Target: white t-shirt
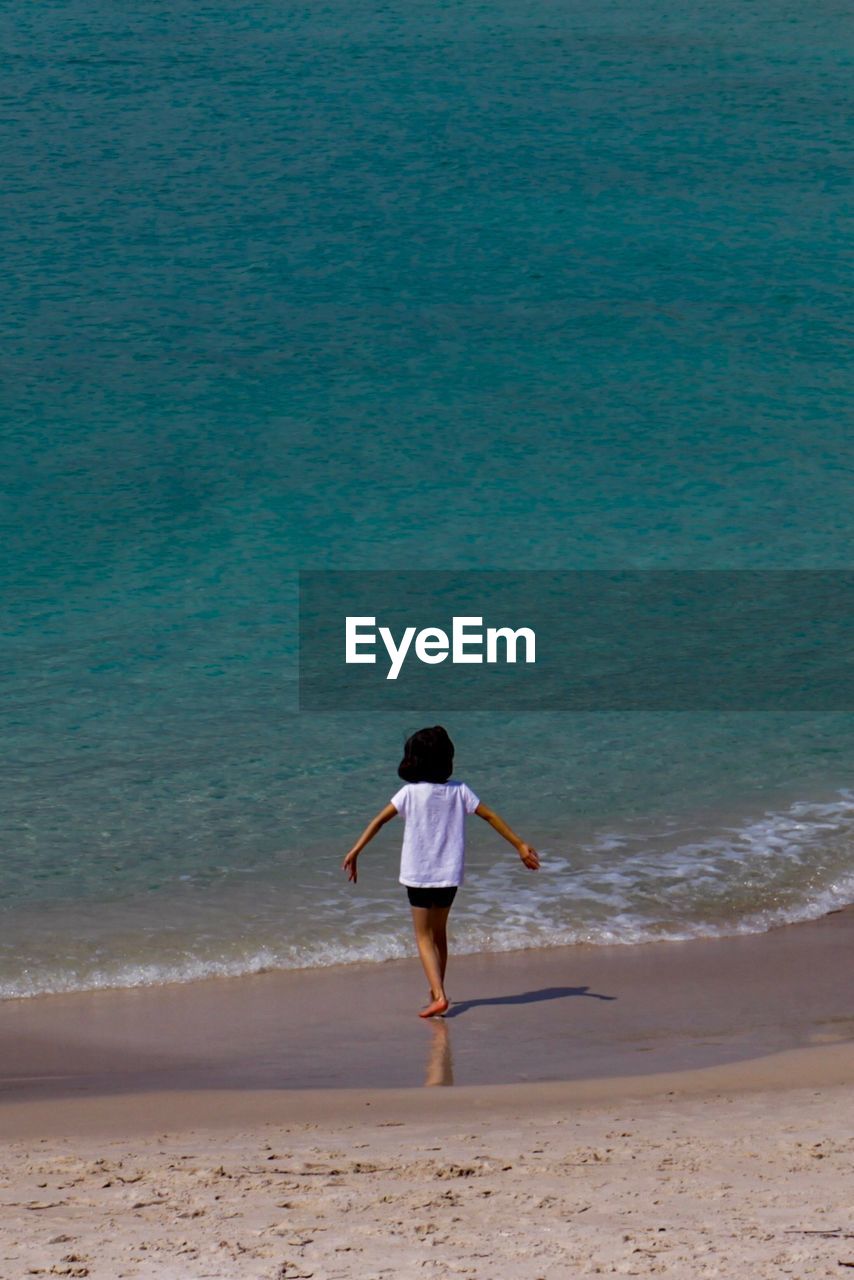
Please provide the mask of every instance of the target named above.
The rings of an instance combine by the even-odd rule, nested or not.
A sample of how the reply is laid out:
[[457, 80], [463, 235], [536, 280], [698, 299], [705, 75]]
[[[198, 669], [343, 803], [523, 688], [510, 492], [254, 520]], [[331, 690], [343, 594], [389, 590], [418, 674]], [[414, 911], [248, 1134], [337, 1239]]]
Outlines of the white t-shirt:
[[450, 781], [441, 784], [428, 782], [406, 783], [390, 800], [405, 821], [399, 882], [415, 887], [447, 887], [462, 884], [464, 876], [465, 816], [474, 812], [481, 801], [464, 782]]

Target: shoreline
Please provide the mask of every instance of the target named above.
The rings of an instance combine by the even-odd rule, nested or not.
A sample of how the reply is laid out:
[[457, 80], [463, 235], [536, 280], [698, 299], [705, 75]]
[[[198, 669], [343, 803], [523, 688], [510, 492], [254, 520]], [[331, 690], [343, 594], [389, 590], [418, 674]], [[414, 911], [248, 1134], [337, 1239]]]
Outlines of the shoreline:
[[207, 979], [161, 987], [105, 989], [0, 1002], [0, 1124], [18, 1104], [155, 1096], [319, 1093], [330, 1103], [337, 1092], [413, 1090], [422, 1098], [424, 1084], [483, 1089], [518, 1084], [527, 1087], [636, 1079], [727, 1067], [803, 1049], [854, 1043], [854, 1018], [848, 989], [854, 936], [854, 906], [812, 921], [777, 927], [764, 934], [626, 946], [565, 947], [451, 957], [447, 980], [453, 1004], [446, 1018], [426, 1024], [416, 1016], [425, 986], [417, 959]]
[[[145, 990], [166, 990], [180, 986], [248, 980], [273, 974], [304, 974], [331, 970], [342, 972], [408, 962], [413, 953], [411, 937], [406, 933], [408, 951], [407, 955], [357, 956], [345, 959], [290, 965], [269, 962], [257, 968], [230, 968], [230, 962], [225, 961], [222, 968], [149, 979], [102, 981], [96, 985], [64, 987], [0, 993], [0, 1007], [9, 1002], [47, 1000], [89, 995], [94, 993]], [[611, 941], [591, 941], [585, 938], [568, 942], [536, 941], [494, 949], [454, 950], [453, 955], [458, 960], [494, 955], [514, 956], [520, 954], [623, 949], [632, 952], [640, 948], [676, 946], [721, 942], [737, 938], [759, 938], [775, 932], [814, 924], [833, 915], [854, 910], [854, 900], [820, 909], [818, 914], [775, 921], [756, 928], [733, 927], [722, 932], [715, 930], [675, 935], [666, 934]]]

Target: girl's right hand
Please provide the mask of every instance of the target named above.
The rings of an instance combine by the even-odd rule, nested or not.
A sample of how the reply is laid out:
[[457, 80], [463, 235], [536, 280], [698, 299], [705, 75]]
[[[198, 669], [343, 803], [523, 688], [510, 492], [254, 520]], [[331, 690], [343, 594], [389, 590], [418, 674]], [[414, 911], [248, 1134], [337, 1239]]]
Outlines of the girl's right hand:
[[540, 868], [540, 862], [539, 857], [535, 849], [529, 845], [523, 843], [519, 849], [519, 855], [524, 865], [531, 870], [536, 870]]
[[348, 880], [356, 884], [357, 881], [357, 863], [358, 853], [351, 851], [346, 856], [342, 864], [342, 869], [346, 871], [348, 875]]

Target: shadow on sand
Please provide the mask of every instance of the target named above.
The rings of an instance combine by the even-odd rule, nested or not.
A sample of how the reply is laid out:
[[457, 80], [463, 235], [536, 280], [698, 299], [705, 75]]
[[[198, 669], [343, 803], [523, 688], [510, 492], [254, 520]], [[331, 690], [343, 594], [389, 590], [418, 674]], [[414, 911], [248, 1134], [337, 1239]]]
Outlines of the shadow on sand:
[[604, 1001], [613, 1001], [618, 997], [591, 992], [588, 986], [579, 987], [550, 987], [518, 994], [467, 1000], [452, 1004], [445, 1016], [446, 1020], [457, 1016], [479, 1006], [511, 1005], [525, 1004], [557, 999], [581, 996]]

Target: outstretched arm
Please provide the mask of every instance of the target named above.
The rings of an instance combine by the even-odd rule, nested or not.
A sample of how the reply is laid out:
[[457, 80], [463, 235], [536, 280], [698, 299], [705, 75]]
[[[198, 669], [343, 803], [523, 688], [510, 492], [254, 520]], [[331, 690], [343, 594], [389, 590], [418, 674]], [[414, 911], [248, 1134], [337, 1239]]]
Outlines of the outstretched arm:
[[517, 850], [521, 859], [525, 866], [532, 870], [539, 870], [540, 862], [536, 850], [518, 837], [500, 816], [490, 809], [484, 803], [479, 803], [474, 812], [486, 821]]
[[386, 823], [396, 816], [398, 811], [395, 806], [389, 803], [375, 816], [346, 856], [341, 866], [348, 874], [348, 879], [355, 883], [357, 879], [357, 859], [360, 852]]

